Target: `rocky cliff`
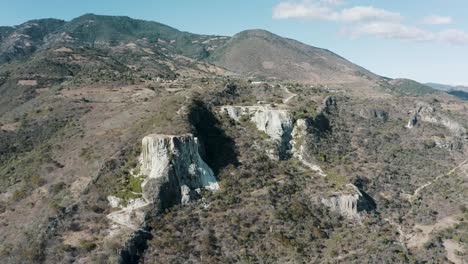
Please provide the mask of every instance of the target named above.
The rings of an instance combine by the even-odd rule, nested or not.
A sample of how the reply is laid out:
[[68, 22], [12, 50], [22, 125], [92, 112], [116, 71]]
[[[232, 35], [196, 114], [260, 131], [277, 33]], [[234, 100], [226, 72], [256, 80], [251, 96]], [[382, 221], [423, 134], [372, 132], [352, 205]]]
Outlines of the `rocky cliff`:
[[[156, 212], [163, 210], [177, 204], [185, 204], [199, 197], [202, 189], [213, 191], [219, 190], [219, 186], [212, 170], [203, 160], [198, 151], [199, 145], [196, 137], [190, 134], [177, 136], [152, 134], [143, 138], [142, 143], [142, 151], [140, 159], [141, 172], [133, 177], [143, 177], [144, 180], [141, 185], [142, 193], [137, 195], [142, 195], [142, 198], [124, 200], [111, 195], [107, 198], [111, 207], [122, 209], [108, 214], [107, 218], [119, 225], [111, 227], [111, 230], [119, 230], [121, 225], [133, 230], [138, 230], [144, 224], [145, 209], [149, 204], [154, 204]], [[111, 235], [119, 232], [117, 231], [111, 231]]]
[[292, 155], [313, 171], [317, 172], [321, 176], [326, 176], [325, 172], [317, 165], [312, 163], [305, 148], [305, 142], [307, 135], [307, 131], [310, 125], [310, 121], [306, 119], [298, 119], [295, 124], [294, 128], [292, 132], [292, 139], [290, 143], [292, 147]]
[[439, 112], [432, 106], [427, 103], [419, 102], [416, 108], [412, 113], [407, 125], [407, 128], [411, 128], [415, 127], [418, 122], [425, 122], [445, 127], [457, 136], [462, 136], [466, 134], [466, 129], [462, 125], [443, 114]]
[[359, 218], [359, 212], [368, 211], [374, 208], [375, 206], [374, 202], [360, 191], [355, 185], [351, 184], [347, 184], [345, 190], [341, 192], [334, 193], [329, 197], [325, 198], [321, 198], [321, 203], [328, 207], [333, 211], [337, 212], [342, 215], [349, 218]]
[[281, 160], [287, 159], [290, 155], [291, 146], [290, 141], [292, 138], [292, 134], [294, 123], [291, 114], [286, 110], [276, 109], [272, 109], [268, 106], [224, 106], [220, 108], [221, 113], [226, 113], [231, 118], [237, 121], [240, 121], [242, 117], [246, 117], [256, 125], [257, 129], [264, 132], [276, 142], [278, 146], [278, 158]]
[[[198, 151], [199, 147], [197, 138], [190, 134], [178, 136], [162, 135], [153, 134], [145, 137], [142, 141], [141, 171], [146, 177], [142, 185], [143, 195], [146, 199], [159, 203], [163, 208], [170, 204], [175, 202], [184, 204], [195, 198], [202, 188], [212, 191], [218, 190], [219, 186], [212, 170], [203, 160]], [[172, 199], [175, 195], [176, 199]]]

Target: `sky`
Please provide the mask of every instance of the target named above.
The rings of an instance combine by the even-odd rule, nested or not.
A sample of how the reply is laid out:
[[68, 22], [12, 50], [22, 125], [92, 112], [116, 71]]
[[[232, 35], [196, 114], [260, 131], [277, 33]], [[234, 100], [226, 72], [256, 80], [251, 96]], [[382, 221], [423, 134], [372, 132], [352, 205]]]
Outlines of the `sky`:
[[69, 0], [0, 0], [0, 25], [8, 26], [17, 25], [32, 19], [52, 17], [69, 20], [86, 13], [105, 15], [121, 15], [163, 23], [181, 30], [195, 33], [225, 35], [230, 36], [247, 29], [265, 29], [281, 36], [291, 38], [313, 46], [328, 49], [353, 62], [383, 76], [394, 78], [408, 78], [423, 82], [435, 82], [456, 85], [468, 85], [468, 0], [462, 0], [234, 0]]

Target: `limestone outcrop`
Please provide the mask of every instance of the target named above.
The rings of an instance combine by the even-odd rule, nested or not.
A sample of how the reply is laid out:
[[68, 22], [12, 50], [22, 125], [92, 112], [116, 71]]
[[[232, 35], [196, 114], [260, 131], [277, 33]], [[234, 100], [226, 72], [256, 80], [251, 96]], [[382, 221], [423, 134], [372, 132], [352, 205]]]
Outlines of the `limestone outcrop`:
[[290, 151], [291, 147], [290, 142], [294, 124], [293, 119], [289, 111], [280, 109], [272, 109], [266, 105], [264, 106], [224, 106], [220, 108], [220, 112], [226, 114], [231, 118], [237, 121], [241, 121], [241, 118], [246, 118], [256, 125], [257, 129], [264, 132], [276, 142], [278, 146], [279, 159], [287, 159], [290, 155]]
[[[280, 109], [272, 109], [267, 105], [261, 106], [224, 106], [220, 108], [220, 112], [239, 122], [244, 118], [255, 124], [258, 130], [265, 132], [269, 137], [277, 143], [278, 148], [277, 152], [279, 156], [270, 155], [271, 158], [283, 160], [290, 158], [291, 156], [296, 158], [313, 171], [322, 176], [327, 176], [318, 165], [313, 164], [313, 161], [307, 157], [307, 153], [305, 149], [305, 142], [310, 124], [310, 120], [302, 119], [298, 119], [295, 123], [291, 114], [288, 110]], [[330, 97], [324, 100], [323, 106], [321, 111], [328, 111], [332, 108], [336, 107], [336, 103], [334, 97]], [[275, 152], [267, 149], [268, 154]]]
[[154, 205], [157, 212], [165, 209], [177, 204], [185, 204], [200, 196], [201, 189], [212, 191], [218, 190], [219, 186], [212, 170], [203, 160], [198, 151], [199, 147], [197, 138], [190, 134], [177, 136], [153, 134], [143, 138], [142, 143], [142, 151], [140, 159], [140, 163], [141, 169], [139, 175], [132, 175], [132, 177], [143, 177], [144, 180], [141, 185], [142, 189], [141, 198], [125, 200], [114, 196], [107, 197], [111, 207], [121, 209], [108, 214], [107, 218], [118, 224], [111, 227], [110, 235], [117, 234], [121, 225], [136, 231], [143, 225], [145, 216], [145, 208], [149, 205]]
[[146, 199], [158, 203], [163, 209], [175, 203], [186, 203], [195, 198], [202, 188], [212, 191], [218, 190], [219, 186], [213, 172], [209, 166], [204, 162], [199, 153], [199, 147], [197, 138], [190, 134], [177, 136], [152, 134], [143, 138], [142, 143], [141, 166], [141, 173], [147, 177], [142, 184], [143, 195]]
[[326, 175], [321, 168], [317, 165], [312, 163], [309, 159], [306, 151], [305, 150], [305, 140], [307, 135], [307, 131], [310, 124], [309, 124], [308, 120], [304, 119], [298, 119], [294, 127], [292, 134], [292, 139], [290, 143], [292, 148], [292, 155], [313, 171], [324, 177]]
[[414, 127], [419, 121], [424, 122], [430, 123], [436, 125], [443, 126], [449, 130], [457, 136], [461, 136], [466, 134], [466, 130], [464, 126], [455, 121], [441, 113], [437, 112], [435, 108], [428, 104], [423, 102], [419, 102], [416, 109], [412, 113], [406, 127], [410, 129]]
[[337, 212], [344, 216], [348, 218], [360, 218], [359, 212], [372, 210], [375, 205], [373, 201], [369, 200], [355, 185], [351, 184], [347, 184], [344, 191], [334, 193], [329, 197], [325, 198], [321, 197], [321, 203], [328, 207], [333, 211]]

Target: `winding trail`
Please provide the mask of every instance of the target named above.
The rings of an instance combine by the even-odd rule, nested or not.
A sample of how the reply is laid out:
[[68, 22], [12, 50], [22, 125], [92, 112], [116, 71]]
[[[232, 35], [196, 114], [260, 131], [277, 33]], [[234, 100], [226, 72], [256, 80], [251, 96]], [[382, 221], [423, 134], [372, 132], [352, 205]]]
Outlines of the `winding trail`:
[[287, 104], [290, 100], [297, 96], [297, 94], [290, 92], [288, 88], [283, 86], [281, 87], [284, 92], [289, 95], [289, 96], [284, 99], [283, 100], [283, 104]]
[[423, 185], [416, 189], [414, 193], [408, 198], [410, 198], [410, 202], [413, 202], [420, 194], [423, 190], [434, 183], [440, 179], [449, 175], [453, 173], [458, 169], [468, 163], [468, 159], [466, 159], [447, 173], [438, 176], [432, 180]]
[[[393, 220], [388, 218], [382, 219], [387, 222], [396, 228], [399, 235], [399, 242], [402, 246], [407, 247], [417, 247], [423, 244], [430, 239], [429, 235], [432, 231], [439, 230], [449, 227], [459, 222], [455, 219], [459, 216], [457, 215], [454, 215], [441, 219], [436, 223], [432, 225], [420, 225], [416, 224], [413, 228], [413, 230], [417, 228], [423, 231], [422, 234], [415, 234], [416, 231], [413, 232], [405, 233], [402, 226]], [[420, 194], [423, 190], [434, 183], [440, 179], [449, 175], [453, 173], [460, 168], [468, 163], [468, 158], [467, 158], [455, 167], [448, 172], [444, 174], [438, 176], [432, 180], [417, 188], [412, 195], [408, 195], [410, 202], [413, 202]]]

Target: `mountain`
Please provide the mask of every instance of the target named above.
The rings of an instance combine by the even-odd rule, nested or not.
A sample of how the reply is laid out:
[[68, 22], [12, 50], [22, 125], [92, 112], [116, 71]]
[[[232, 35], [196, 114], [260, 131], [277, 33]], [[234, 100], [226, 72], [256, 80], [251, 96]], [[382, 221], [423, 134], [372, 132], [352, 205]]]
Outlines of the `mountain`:
[[209, 61], [216, 65], [244, 75], [261, 77], [267, 79], [276, 79], [293, 80], [305, 82], [320, 83], [340, 83], [355, 82], [367, 80], [375, 80], [380, 77], [362, 68], [327, 50], [309, 46], [294, 40], [283, 38], [264, 30], [248, 30], [239, 33], [234, 36], [210, 55]]
[[436, 83], [426, 83], [425, 85], [432, 87], [436, 89], [442, 90], [445, 91], [455, 90], [462, 91], [468, 91], [468, 87], [460, 85], [455, 86], [451, 85], [448, 85]]
[[378, 76], [329, 51], [313, 47], [261, 30], [247, 30], [232, 37], [191, 34], [159, 23], [119, 17], [88, 14], [69, 21], [50, 19], [33, 20], [14, 27], [0, 27], [0, 257], [2, 263], [434, 263], [465, 263], [467, 212], [468, 102], [408, 79], [391, 79]]
[[427, 83], [426, 85], [436, 89], [441, 90], [455, 96], [465, 100], [468, 100], [468, 87], [459, 85], [460, 86], [454, 86], [441, 84], [435, 83]]

